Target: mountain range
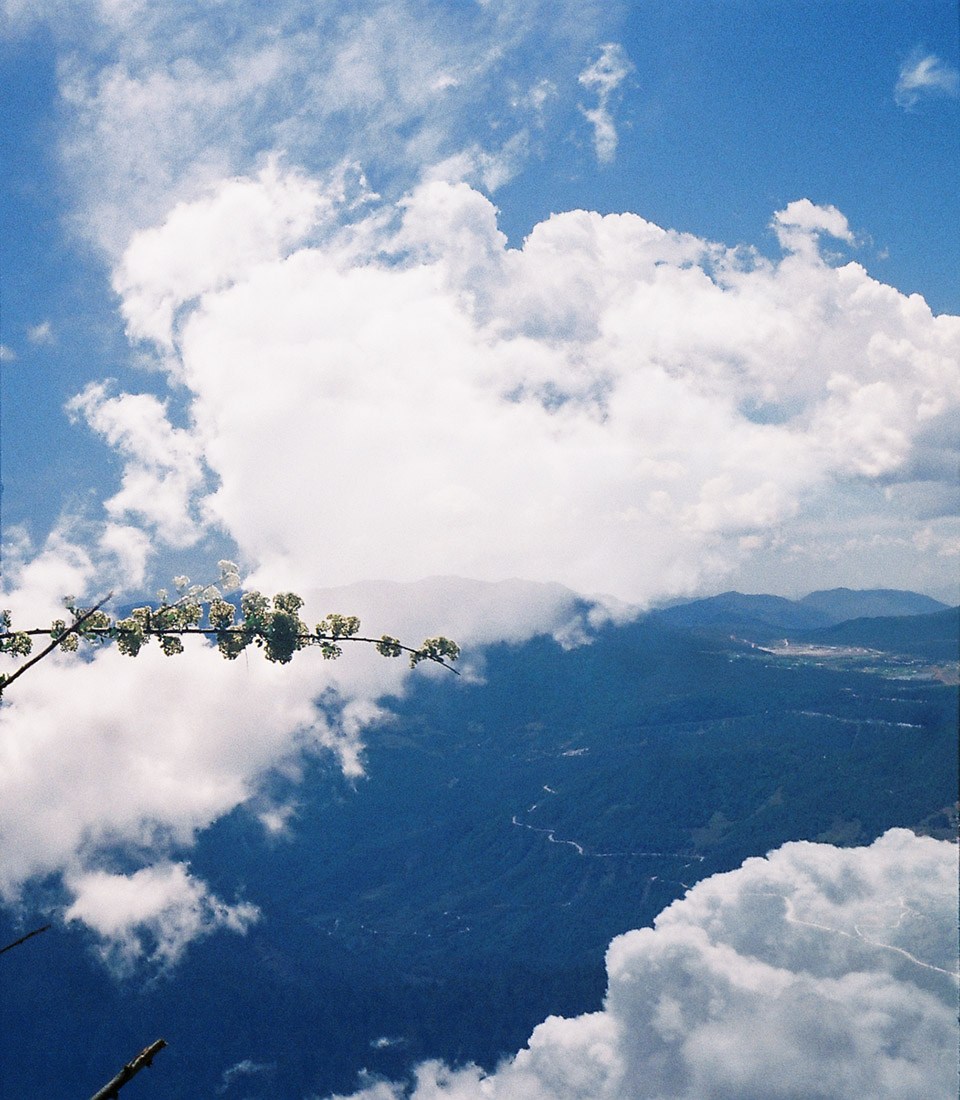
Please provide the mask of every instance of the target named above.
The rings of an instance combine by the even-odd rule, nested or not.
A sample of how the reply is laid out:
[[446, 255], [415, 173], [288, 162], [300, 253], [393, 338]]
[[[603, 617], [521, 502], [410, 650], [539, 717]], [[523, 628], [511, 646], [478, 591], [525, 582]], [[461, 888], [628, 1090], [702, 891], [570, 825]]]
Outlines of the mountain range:
[[713, 597], [686, 602], [654, 612], [666, 624], [701, 634], [722, 637], [736, 636], [752, 642], [769, 642], [790, 634], [795, 636], [829, 628], [845, 622], [870, 618], [878, 618], [923, 616], [949, 610], [947, 605], [922, 594], [892, 590], [857, 591], [841, 588], [812, 593], [798, 601], [767, 595], [749, 595], [731, 591]]

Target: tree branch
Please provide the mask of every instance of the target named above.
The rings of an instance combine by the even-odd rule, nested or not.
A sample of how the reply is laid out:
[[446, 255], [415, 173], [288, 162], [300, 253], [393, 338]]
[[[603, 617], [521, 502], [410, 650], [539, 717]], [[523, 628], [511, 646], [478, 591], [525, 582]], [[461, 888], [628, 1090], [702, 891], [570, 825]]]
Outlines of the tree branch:
[[[256, 632], [240, 624], [223, 628], [205, 627], [151, 627], [144, 631], [145, 636], [152, 637], [197, 635], [214, 639], [222, 634], [240, 636], [246, 634], [256, 638]], [[353, 635], [331, 634], [311, 632], [298, 635], [299, 640], [309, 645], [327, 642], [337, 645], [345, 643], [362, 643], [375, 645], [381, 642], [382, 638]], [[23, 670], [44, 656], [59, 644], [62, 637], [73, 631], [73, 627], [58, 636], [56, 641], [18, 670], [3, 683], [4, 688]], [[116, 626], [90, 629], [87, 635], [108, 638], [115, 636]], [[457, 675], [461, 675], [458, 670], [439, 657], [428, 656], [423, 659], [442, 666]], [[51, 634], [49, 628], [33, 628], [19, 632], [34, 636]], [[397, 642], [397, 650], [413, 655], [420, 651], [416, 648]], [[88, 612], [84, 617], [97, 610], [109, 597]], [[80, 626], [82, 619], [73, 625]]]
[[[174, 604], [166, 604], [158, 610], [147, 606], [134, 609], [129, 619], [115, 620], [104, 614], [90, 626], [83, 626], [113, 593], [78, 617], [71, 626], [61, 629], [62, 620], [58, 620], [49, 628], [33, 628], [23, 631], [9, 631], [10, 642], [4, 641], [3, 651], [30, 652], [29, 634], [50, 636], [50, 642], [43, 651], [24, 663], [9, 676], [0, 675], [0, 691], [73, 635], [95, 642], [116, 640], [121, 653], [135, 657], [150, 638], [157, 638], [168, 657], [184, 652], [180, 639], [185, 635], [199, 635], [215, 640], [224, 658], [233, 659], [252, 642], [265, 650], [266, 660], [286, 664], [296, 650], [319, 645], [325, 658], [340, 657], [342, 642], [372, 644], [384, 658], [409, 654], [411, 667], [428, 660], [460, 675], [447, 660], [456, 661], [460, 648], [446, 637], [428, 638], [416, 649], [384, 634], [380, 639], [358, 635], [359, 619], [331, 613], [313, 632], [296, 615], [304, 601], [293, 592], [277, 594], [271, 602], [256, 591], [245, 593], [239, 606], [244, 618], [238, 623], [232, 623], [237, 606], [224, 601], [215, 586], [189, 593]], [[204, 604], [208, 605], [209, 626], [201, 626]], [[9, 629], [9, 613], [4, 611], [4, 627]], [[76, 649], [76, 638], [70, 638], [70, 649]]]
[[86, 611], [39, 653], [18, 667], [15, 671], [0, 682], [0, 693], [4, 690], [22, 674], [36, 664], [59, 646], [62, 640], [69, 635], [78, 631], [84, 622], [103, 606], [113, 595], [112, 590], [93, 607]]
[[167, 1045], [164, 1039], [159, 1039], [142, 1051], [133, 1059], [106, 1085], [92, 1096], [91, 1100], [117, 1100], [119, 1090], [143, 1068], [150, 1066], [154, 1057], [161, 1049]]
[[0, 949], [1, 954], [23, 943], [32, 937], [37, 935], [50, 929], [51, 925], [47, 924], [30, 932], [18, 939]]

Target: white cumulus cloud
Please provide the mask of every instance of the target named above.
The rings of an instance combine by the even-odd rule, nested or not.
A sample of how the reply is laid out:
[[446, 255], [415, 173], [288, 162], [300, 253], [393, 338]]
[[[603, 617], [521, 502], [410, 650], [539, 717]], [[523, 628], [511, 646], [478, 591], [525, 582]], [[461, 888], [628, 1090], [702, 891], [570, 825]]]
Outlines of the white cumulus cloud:
[[191, 503], [204, 484], [205, 470], [195, 436], [189, 430], [172, 427], [164, 406], [154, 395], [140, 394], [109, 395], [105, 384], [92, 383], [66, 405], [71, 417], [83, 416], [93, 430], [126, 457], [121, 489], [103, 504], [107, 513], [117, 521], [132, 516], [154, 528], [158, 540], [176, 546], [190, 546], [199, 536], [197, 521], [191, 514]]
[[808, 259], [817, 256], [817, 241], [820, 235], [824, 234], [850, 244], [855, 242], [846, 217], [835, 207], [818, 205], [805, 198], [790, 203], [781, 211], [775, 213], [772, 224], [781, 247], [790, 252], [802, 252]]
[[152, 340], [165, 347], [173, 347], [175, 313], [185, 302], [242, 278], [248, 269], [280, 257], [291, 243], [300, 243], [332, 207], [332, 199], [313, 182], [295, 173], [280, 174], [274, 161], [255, 179], [232, 179], [220, 182], [209, 197], [173, 207], [162, 229], [147, 229], [132, 237], [112, 282], [124, 303], [124, 315], [131, 319], [129, 335], [135, 339]]
[[[131, 241], [115, 276], [131, 338], [153, 342], [181, 414], [175, 423], [169, 402], [92, 383], [70, 405], [119, 455], [123, 472], [92, 538], [58, 530], [37, 555], [24, 545], [5, 560], [16, 625], [62, 614], [60, 596], [85, 594], [110, 567], [128, 587], [142, 582], [152, 548], [223, 534], [235, 543], [249, 581], [269, 593], [292, 588], [307, 597], [314, 622], [330, 610], [363, 614], [369, 631], [419, 638], [442, 633], [468, 645], [548, 631], [570, 644], [586, 629], [575, 594], [607, 593], [594, 617], [715, 582], [811, 510], [841, 515], [821, 535], [840, 546], [845, 501], [872, 485], [909, 531], [904, 544], [933, 558], [955, 543], [935, 512], [957, 444], [960, 318], [932, 315], [923, 300], [872, 280], [859, 265], [828, 263], [816, 244], [822, 233], [849, 243], [852, 233], [841, 212], [800, 199], [773, 217], [788, 254], [776, 263], [659, 227], [634, 214], [558, 213], [535, 227], [521, 249], [508, 248], [491, 201], [466, 184], [429, 179], [398, 203], [365, 201], [334, 232], [316, 232], [337, 187], [273, 165], [249, 178], [229, 178]], [[368, 653], [326, 668], [309, 653], [282, 670], [253, 657], [230, 664], [199, 645], [181, 662], [148, 649], [135, 663], [110, 650], [85, 664], [54, 655], [16, 684], [0, 711], [0, 884], [10, 901], [33, 876], [116, 874], [106, 855], [118, 845], [145, 869], [164, 865], [221, 815], [258, 798], [271, 768], [295, 772], [302, 751], [330, 750], [356, 775], [363, 726], [382, 717], [376, 699], [403, 686], [403, 672]], [[282, 829], [287, 808], [260, 806], [265, 823]], [[925, 510], [922, 547], [909, 509], [919, 500]]]
[[166, 863], [143, 868], [127, 876], [98, 871], [80, 874], [67, 881], [75, 899], [63, 915], [67, 921], [79, 921], [95, 931], [101, 939], [103, 956], [115, 970], [128, 970], [145, 955], [153, 962], [165, 966], [176, 964], [189, 942], [224, 927], [240, 933], [259, 918], [258, 910], [250, 903], [226, 904], [210, 893], [206, 885], [193, 878], [184, 864]]
[[[84, 596], [109, 567], [127, 587], [141, 583], [157, 544], [187, 545], [211, 534], [233, 540], [251, 586], [305, 595], [314, 623], [330, 610], [362, 614], [366, 631], [412, 640], [443, 633], [468, 646], [547, 631], [571, 645], [589, 629], [576, 595], [603, 594], [593, 620], [714, 582], [764, 546], [776, 547], [791, 520], [837, 514], [819, 533], [841, 551], [859, 531], [843, 527], [846, 503], [871, 486], [903, 523], [883, 536], [937, 560], [955, 543], [936, 513], [957, 443], [960, 322], [870, 278], [855, 262], [837, 266], [819, 252], [818, 236], [851, 239], [842, 213], [801, 199], [773, 216], [787, 254], [777, 263], [659, 227], [634, 214], [563, 213], [538, 224], [520, 249], [508, 248], [491, 201], [466, 184], [429, 179], [398, 203], [366, 202], [334, 233], [315, 233], [332, 187], [274, 166], [250, 179], [231, 179], [133, 240], [116, 276], [131, 337], [153, 341], [181, 413], [174, 424], [170, 401], [92, 383], [70, 405], [119, 455], [123, 472], [100, 520], [57, 531], [39, 552], [15, 545], [5, 563], [16, 625], [62, 614], [62, 595]], [[300, 754], [323, 747], [357, 774], [363, 725], [383, 717], [376, 699], [403, 688], [404, 672], [371, 654], [356, 654], [332, 667], [305, 653], [287, 669], [252, 659], [229, 663], [199, 644], [182, 662], [149, 650], [134, 662], [109, 649], [87, 664], [54, 655], [14, 686], [0, 711], [0, 883], [9, 900], [34, 876], [114, 874], [106, 855], [118, 845], [145, 870], [188, 848], [198, 832], [242, 803], [257, 807], [268, 828], [283, 829], [289, 808], [262, 804], [263, 779], [277, 766], [296, 774]], [[197, 245], [226, 235], [233, 243], [215, 263]], [[910, 507], [925, 514], [920, 542]]]
[[73, 868], [97, 869], [100, 853], [118, 845], [154, 858], [174, 844], [189, 845], [196, 833], [253, 795], [265, 771], [307, 748], [343, 749], [345, 761], [351, 753], [349, 738], [330, 726], [312, 702], [328, 686], [309, 653], [285, 672], [259, 658], [226, 663], [213, 648], [195, 643], [183, 659], [165, 657], [151, 646], [133, 661], [110, 646], [90, 661], [52, 654], [6, 691], [0, 717], [3, 735], [0, 751], [0, 892], [11, 901], [27, 879]]
[[[229, 535], [260, 582], [318, 589], [376, 577], [407, 581], [451, 573], [491, 581], [520, 576], [640, 603], [714, 582], [807, 508], [848, 486], [949, 479], [928, 457], [956, 450], [960, 318], [932, 315], [924, 302], [871, 279], [857, 263], [829, 264], [817, 246], [821, 233], [848, 242], [853, 234], [841, 212], [800, 199], [773, 217], [788, 255], [776, 263], [661, 228], [634, 214], [561, 213], [536, 226], [520, 250], [507, 248], [493, 204], [466, 184], [432, 180], [415, 189], [399, 206], [381, 205], [329, 239], [237, 262], [234, 279], [221, 272], [198, 298], [195, 277], [165, 263], [195, 238], [201, 213], [219, 219], [215, 204], [184, 208], [131, 246], [144, 277], [131, 284], [123, 303], [132, 332], [152, 332], [157, 302], [180, 302], [176, 355], [163, 360], [173, 380], [188, 390], [188, 428], [163, 427], [163, 407], [125, 394], [106, 400], [96, 387], [74, 406], [127, 456], [124, 488], [108, 505], [116, 521], [137, 512], [158, 526], [173, 508]], [[259, 179], [241, 186], [298, 210], [305, 183]], [[252, 198], [234, 210], [238, 241], [261, 205]], [[211, 480], [197, 473], [200, 455]]]
[[763, 858], [749, 859], [740, 869], [703, 880], [647, 927], [615, 938], [607, 953], [608, 987], [603, 1010], [571, 1019], [550, 1017], [535, 1029], [526, 1047], [489, 1074], [470, 1066], [454, 1070], [434, 1061], [417, 1067], [412, 1086], [372, 1081], [350, 1100], [582, 1100], [811, 1100], [815, 1097], [850, 1100], [951, 1100], [957, 1090], [957, 846], [893, 829], [867, 848], [845, 849], [810, 843], [791, 843]]

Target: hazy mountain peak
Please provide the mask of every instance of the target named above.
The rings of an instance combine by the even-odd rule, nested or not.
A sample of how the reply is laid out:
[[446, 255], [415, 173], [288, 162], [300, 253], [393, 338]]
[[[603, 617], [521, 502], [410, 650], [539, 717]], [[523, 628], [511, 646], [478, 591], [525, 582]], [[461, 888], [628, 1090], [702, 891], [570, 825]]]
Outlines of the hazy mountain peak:
[[934, 613], [945, 609], [947, 605], [926, 595], [909, 591], [890, 589], [855, 590], [842, 587], [833, 589], [813, 591], [798, 602], [805, 607], [814, 609], [829, 617], [835, 623], [856, 618], [899, 616]]

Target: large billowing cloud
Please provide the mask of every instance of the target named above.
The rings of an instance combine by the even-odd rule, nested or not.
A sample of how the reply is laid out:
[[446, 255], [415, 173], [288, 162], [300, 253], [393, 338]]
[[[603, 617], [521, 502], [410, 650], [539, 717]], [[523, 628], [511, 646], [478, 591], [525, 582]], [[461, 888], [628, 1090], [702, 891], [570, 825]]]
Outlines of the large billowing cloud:
[[[59, 50], [61, 147], [79, 231], [108, 254], [128, 330], [169, 383], [169, 400], [93, 381], [68, 406], [115, 450], [123, 470], [101, 518], [65, 519], [37, 553], [22, 540], [5, 554], [6, 596], [19, 626], [60, 615], [60, 596], [92, 594], [106, 576], [119, 592], [142, 590], [163, 547], [179, 555], [208, 538], [226, 540], [254, 585], [302, 591], [316, 619], [330, 610], [361, 611], [373, 634], [449, 634], [469, 645], [547, 630], [570, 643], [585, 627], [573, 591], [641, 602], [714, 583], [757, 553], [847, 561], [861, 584], [898, 582], [862, 569], [863, 540], [903, 549], [911, 583], [923, 581], [923, 563], [960, 550], [955, 518], [958, 318], [941, 317], [830, 253], [856, 245], [843, 213], [799, 198], [771, 217], [785, 256], [778, 263], [659, 227], [634, 214], [560, 213], [536, 227], [522, 249], [507, 249], [492, 202], [460, 179], [494, 190], [533, 152], [552, 123], [592, 130], [596, 155], [612, 157], [617, 136], [611, 108], [630, 63], [610, 38], [616, 7], [580, 0], [451, 4], [390, 0], [233, 5], [5, 0], [8, 27], [45, 19]], [[354, 655], [334, 670], [304, 655], [287, 670], [244, 660], [230, 666], [200, 647], [179, 663], [149, 651], [133, 663], [106, 651], [84, 666], [52, 658], [15, 685], [1, 711], [0, 883], [8, 900], [32, 877], [61, 872], [75, 918], [95, 928], [119, 961], [144, 951], [171, 961], [188, 938], [217, 926], [243, 928], [244, 899], [217, 900], [176, 861], [199, 829], [260, 792], [272, 767], [295, 772], [300, 752], [326, 749], [357, 770], [359, 728], [378, 715], [377, 697], [404, 688], [400, 670]], [[260, 806], [264, 823], [283, 822], [287, 807]]]
[[412, 1086], [372, 1081], [350, 1100], [761, 1100], [950, 1100], [957, 1091], [957, 851], [954, 845], [893, 829], [867, 848], [845, 849], [803, 842], [788, 844], [764, 858], [749, 859], [740, 869], [703, 880], [647, 927], [616, 938], [607, 952], [608, 990], [602, 1011], [571, 1019], [550, 1017], [535, 1029], [526, 1048], [487, 1075], [475, 1067], [451, 1069], [434, 1061], [418, 1067]]
[[[189, 394], [187, 424], [163, 429], [159, 406], [92, 385], [73, 407], [128, 457], [123, 489], [109, 504], [114, 521], [150, 525], [159, 541], [183, 539], [174, 513], [227, 532], [258, 580], [320, 588], [375, 577], [408, 580], [451, 572], [491, 581], [519, 575], [640, 603], [715, 582], [805, 512], [852, 492], [902, 494], [900, 520], [912, 521], [910, 495], [924, 485], [932, 551], [949, 547], [960, 371], [960, 318], [932, 315], [924, 302], [871, 279], [858, 264], [828, 262], [823, 251], [854, 238], [841, 212], [800, 199], [772, 218], [786, 255], [777, 263], [653, 225], [636, 214], [559, 213], [535, 228], [520, 250], [507, 248], [492, 203], [465, 183], [425, 182], [395, 207], [381, 205], [344, 225], [316, 182], [271, 166], [257, 179], [226, 182], [199, 205], [177, 207], [162, 227], [134, 236], [115, 278], [132, 338], [152, 342], [172, 380]], [[230, 266], [202, 263], [203, 242], [229, 223], [235, 256]]]

